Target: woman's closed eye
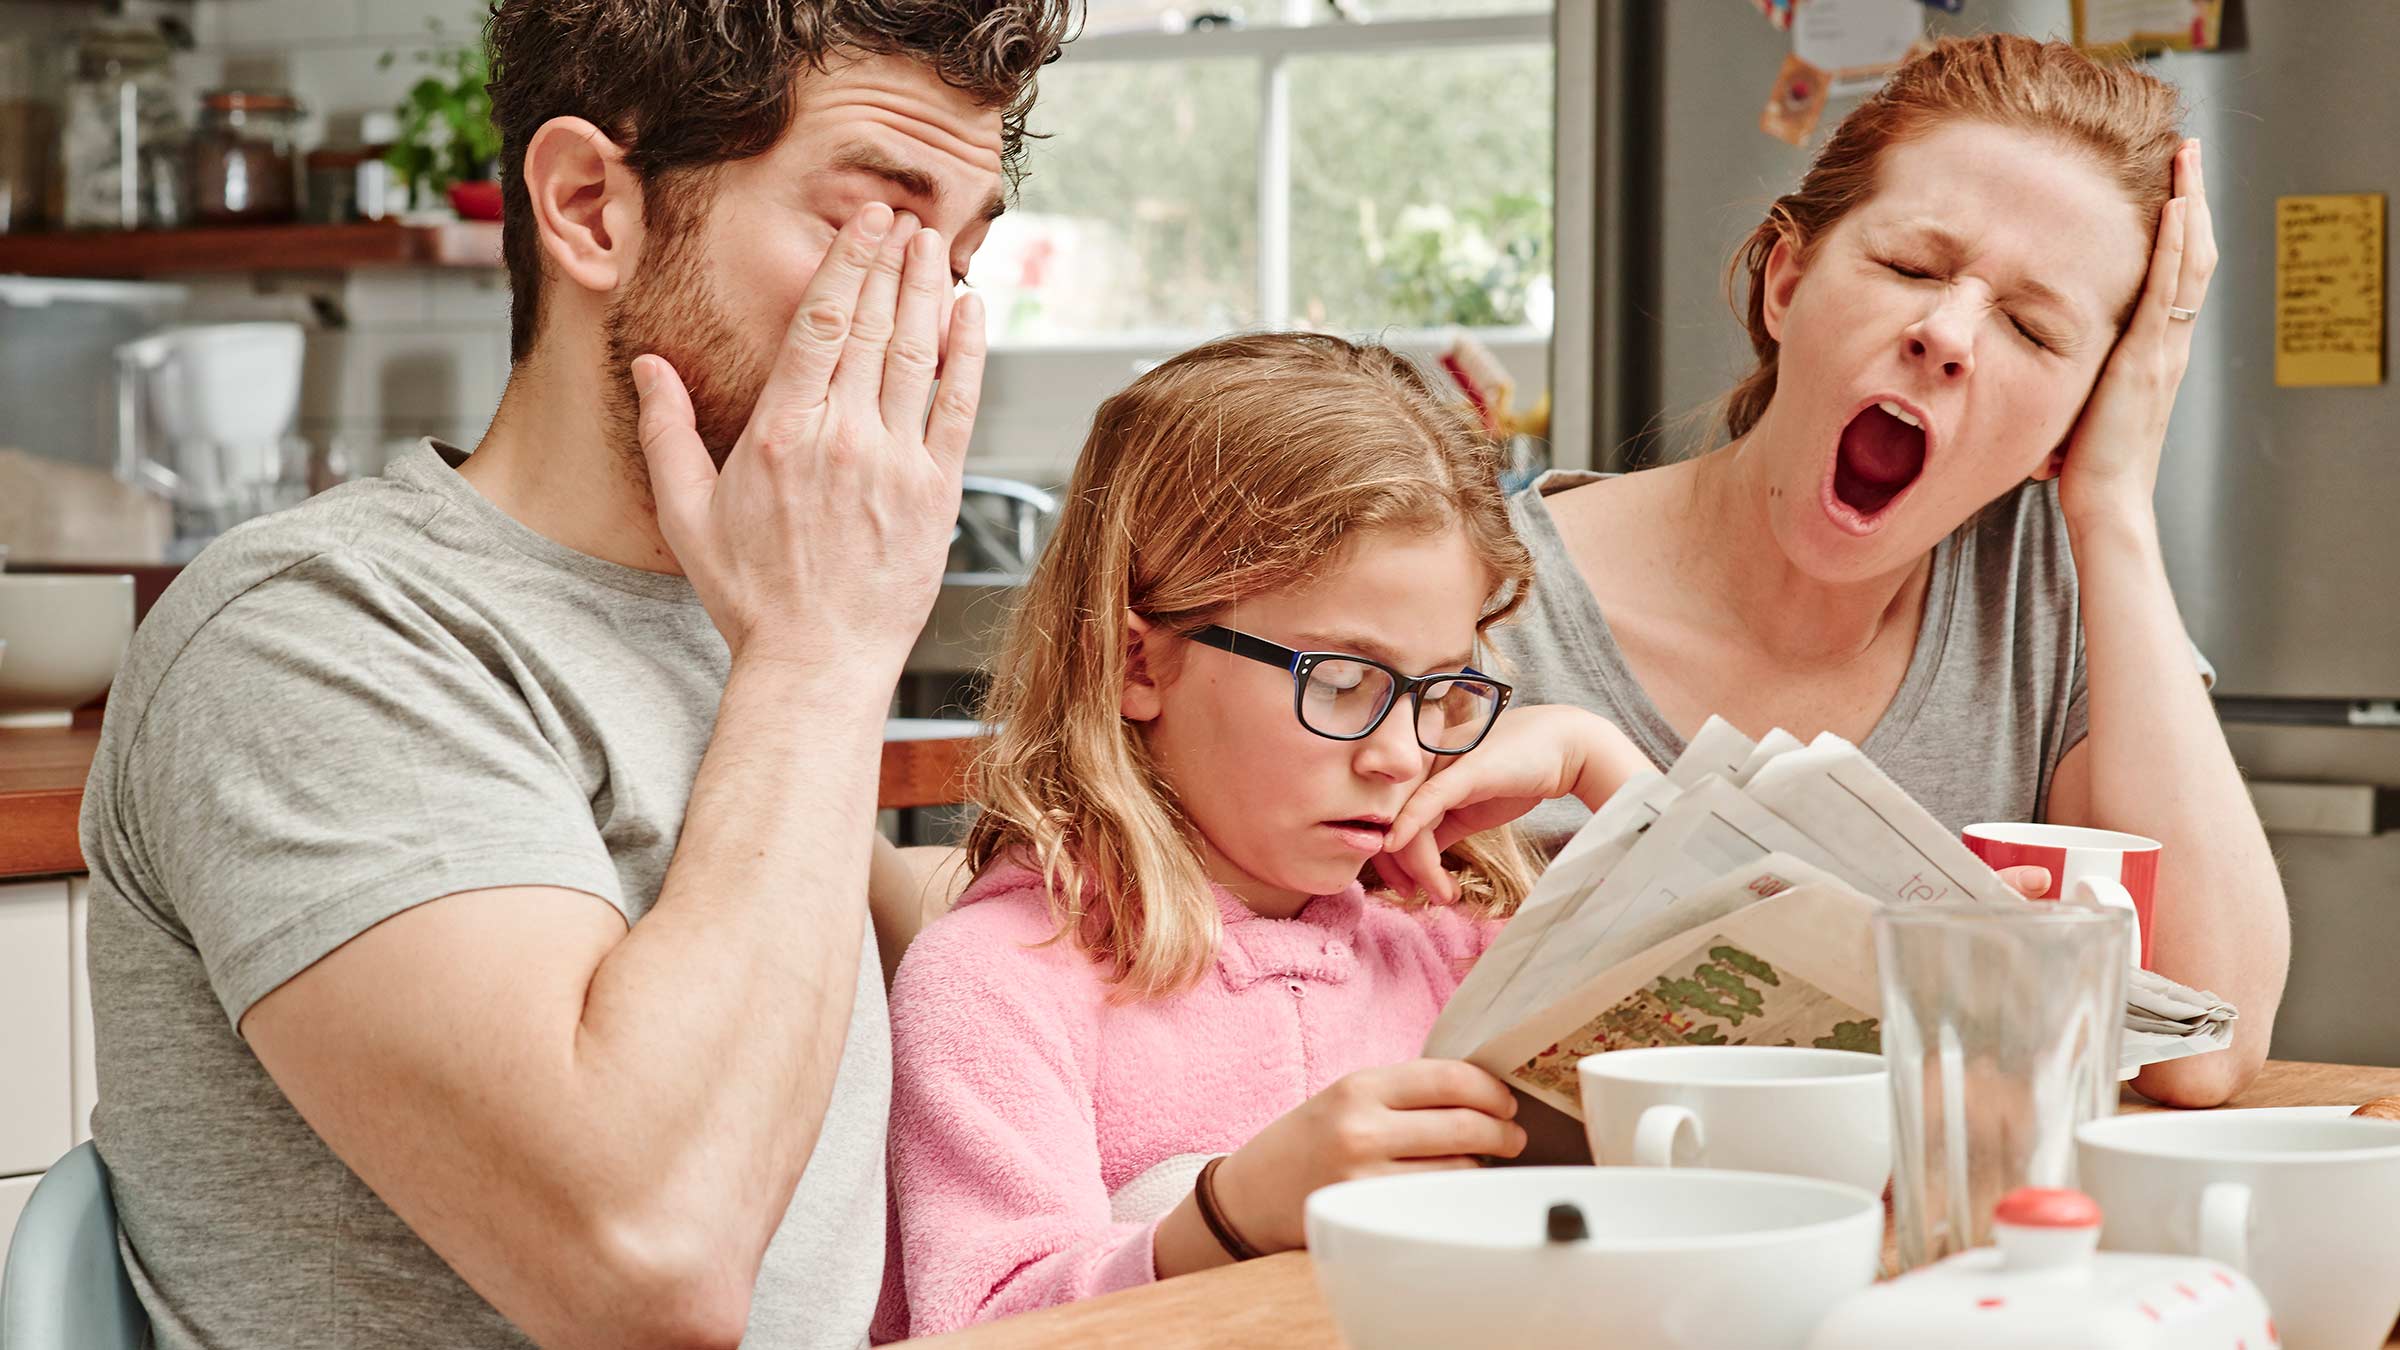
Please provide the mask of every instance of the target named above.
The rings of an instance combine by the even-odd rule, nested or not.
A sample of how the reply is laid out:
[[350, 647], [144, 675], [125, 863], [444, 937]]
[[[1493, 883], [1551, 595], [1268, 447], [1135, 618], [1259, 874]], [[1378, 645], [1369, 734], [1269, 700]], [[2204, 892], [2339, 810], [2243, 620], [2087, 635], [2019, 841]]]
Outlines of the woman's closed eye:
[[1905, 261], [1891, 258], [1877, 257], [1875, 261], [1888, 270], [1910, 280], [1927, 280], [1934, 279], [1934, 274], [1930, 271]]
[[2036, 348], [2047, 352], [2053, 350], [2054, 342], [2040, 331], [2030, 327], [2022, 320], [2013, 315], [2008, 315], [2009, 322], [2018, 335]]

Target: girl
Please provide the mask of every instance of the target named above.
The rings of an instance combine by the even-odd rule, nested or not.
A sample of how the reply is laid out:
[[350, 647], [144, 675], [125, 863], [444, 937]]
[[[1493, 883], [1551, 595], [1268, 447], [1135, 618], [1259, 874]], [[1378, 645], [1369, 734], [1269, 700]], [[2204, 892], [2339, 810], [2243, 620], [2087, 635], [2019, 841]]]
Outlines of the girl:
[[1604, 800], [1643, 760], [1603, 719], [1574, 709], [1504, 709], [1509, 687], [1478, 668], [1482, 631], [1512, 610], [1531, 569], [1507, 522], [1498, 451], [1391, 352], [1315, 335], [1275, 334], [1216, 341], [1162, 365], [1099, 409], [1054, 539], [1010, 629], [990, 710], [1003, 729], [984, 767], [969, 860], [981, 873], [954, 909], [910, 946], [895, 981], [892, 1153], [897, 1254], [878, 1334], [927, 1334], [1302, 1244], [1302, 1199], [1318, 1185], [1374, 1173], [1461, 1166], [1523, 1148], [1509, 1089], [1471, 1065], [1414, 1058], [1438, 1011], [1527, 887], [1528, 865], [1509, 835], [1459, 841], [1428, 905], [1367, 893], [1358, 881], [1403, 805], [1445, 757], [1477, 747], [1523, 795]]

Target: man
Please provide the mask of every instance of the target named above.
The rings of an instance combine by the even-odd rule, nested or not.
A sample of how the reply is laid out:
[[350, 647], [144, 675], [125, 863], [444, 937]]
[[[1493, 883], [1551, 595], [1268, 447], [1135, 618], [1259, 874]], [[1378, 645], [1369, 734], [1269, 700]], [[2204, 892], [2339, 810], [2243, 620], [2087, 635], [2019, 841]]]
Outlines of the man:
[[1068, 0], [505, 0], [491, 21], [515, 347], [507, 396], [473, 457], [428, 443], [387, 473], [235, 532], [201, 555], [148, 617], [113, 693], [85, 809], [101, 1098], [94, 1130], [113, 1179], [129, 1265], [161, 1346], [857, 1345], [881, 1282], [889, 1046], [865, 898], [882, 720], [903, 659], [931, 604], [953, 520], [984, 350], [979, 307], [948, 299], [1013, 179], [1035, 75], [1063, 40]]

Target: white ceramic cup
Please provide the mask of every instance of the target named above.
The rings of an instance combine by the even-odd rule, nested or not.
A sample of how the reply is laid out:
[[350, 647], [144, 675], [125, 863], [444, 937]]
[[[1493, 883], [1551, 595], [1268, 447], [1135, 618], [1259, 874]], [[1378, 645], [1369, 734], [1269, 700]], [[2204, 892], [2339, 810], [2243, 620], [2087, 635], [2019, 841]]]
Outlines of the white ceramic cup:
[[1746, 1046], [1694, 1046], [1627, 1049], [1587, 1056], [1577, 1063], [1586, 1134], [1596, 1164], [1712, 1168], [1814, 1177], [1881, 1193], [1892, 1167], [1892, 1110], [1885, 1063], [1879, 1055], [1805, 1047]]
[[[1653, 1350], [1798, 1350], [1834, 1305], [1873, 1282], [1884, 1219], [1878, 1196], [1857, 1188], [1802, 1178], [1713, 1171], [1575, 1167], [1529, 1167], [1410, 1173], [1339, 1183], [1311, 1194], [1304, 1213], [1312, 1264], [1342, 1337], [1355, 1350], [1456, 1350], [1460, 1347], [1625, 1346]], [[1545, 1219], [1560, 1204], [1574, 1205], [1589, 1233], [1578, 1240], [1550, 1241]]]
[[2310, 1109], [2260, 1109], [2122, 1116], [2086, 1123], [2076, 1133], [2080, 1183], [2105, 1211], [2102, 1244], [2107, 1249], [2201, 1255], [2243, 1270], [2264, 1292], [2286, 1350], [2382, 1350], [2400, 1313], [2400, 1122], [2333, 1115]]

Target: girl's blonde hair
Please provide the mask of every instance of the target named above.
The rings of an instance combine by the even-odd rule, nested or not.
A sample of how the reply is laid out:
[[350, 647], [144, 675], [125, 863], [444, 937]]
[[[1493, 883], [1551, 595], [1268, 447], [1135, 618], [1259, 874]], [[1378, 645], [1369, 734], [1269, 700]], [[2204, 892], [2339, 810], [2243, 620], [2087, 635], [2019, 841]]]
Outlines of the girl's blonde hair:
[[1897, 71], [1879, 91], [1842, 119], [1817, 155], [1796, 191], [1780, 197], [1732, 257], [1727, 289], [1747, 329], [1758, 363], [1722, 401], [1727, 434], [1738, 439], [1754, 426], [1774, 396], [1780, 347], [1765, 322], [1766, 266], [1777, 242], [1789, 241], [1804, 266], [1826, 233], [1875, 194], [1884, 150], [1953, 123], [1980, 122], [2050, 137], [2116, 178], [2149, 239], [2172, 190], [2172, 160], [2182, 144], [2180, 97], [2172, 86], [2133, 63], [2101, 63], [2064, 42], [2042, 42], [2011, 33], [1942, 40]]
[[[1494, 584], [1479, 630], [1514, 611], [1532, 577], [1532, 559], [1511, 531], [1501, 487], [1502, 451], [1463, 409], [1445, 403], [1411, 364], [1388, 349], [1315, 334], [1283, 333], [1230, 337], [1189, 350], [1145, 374], [1098, 409], [1052, 539], [1009, 622], [985, 715], [1001, 727], [977, 767], [978, 817], [966, 846], [974, 870], [1017, 851], [1042, 872], [1059, 933], [1101, 961], [1125, 993], [1143, 997], [1182, 989], [1212, 968], [1221, 925], [1193, 830], [1119, 705], [1128, 663], [1126, 614], [1139, 614], [1161, 634], [1188, 635], [1242, 601], [1306, 581], [1358, 535], [1380, 529], [1461, 530]], [[1446, 861], [1462, 874], [1463, 903], [1486, 915], [1511, 911], [1530, 885], [1531, 862], [1511, 831], [1462, 840]]]

